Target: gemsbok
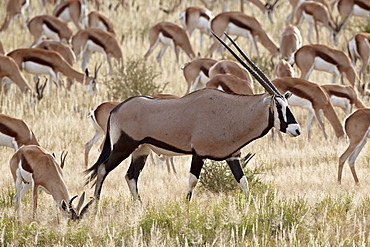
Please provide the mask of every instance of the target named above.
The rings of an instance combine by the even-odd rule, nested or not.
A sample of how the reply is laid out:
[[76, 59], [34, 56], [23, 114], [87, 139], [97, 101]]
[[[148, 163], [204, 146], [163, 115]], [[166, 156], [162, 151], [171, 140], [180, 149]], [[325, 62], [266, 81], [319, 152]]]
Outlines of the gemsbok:
[[280, 92], [284, 93], [287, 92], [291, 92], [292, 96], [288, 100], [289, 106], [296, 106], [301, 107], [307, 110], [308, 112], [306, 128], [306, 138], [309, 139], [310, 137], [310, 133], [313, 117], [317, 120], [319, 126], [325, 139], [329, 138], [326, 133], [324, 124], [323, 119], [324, 116], [328, 119], [334, 130], [337, 138], [341, 138], [344, 137], [344, 134], [341, 122], [340, 121], [326, 92], [316, 83], [310, 82], [300, 78], [295, 78], [285, 77], [274, 79], [272, 82]]
[[338, 175], [338, 182], [340, 185], [342, 178], [342, 173], [344, 164], [348, 158], [349, 167], [354, 178], [356, 184], [360, 183], [355, 170], [355, 162], [359, 154], [365, 145], [367, 140], [370, 136], [370, 108], [363, 108], [357, 110], [351, 114], [345, 119], [344, 124], [344, 128], [350, 142], [347, 148], [344, 152], [339, 158]]
[[0, 146], [4, 146], [12, 148], [16, 151], [23, 145], [39, 145], [38, 141], [33, 132], [29, 127], [27, 123], [21, 119], [15, 118], [11, 116], [4, 114], [0, 114]]
[[178, 99], [168, 100], [159, 99], [143, 96], [138, 96], [127, 99], [113, 109], [110, 114], [108, 122], [107, 132], [103, 149], [96, 163], [86, 170], [86, 174], [90, 174], [87, 183], [95, 180], [95, 198], [99, 200], [103, 183], [109, 173], [123, 161], [131, 155], [131, 163], [125, 177], [133, 198], [140, 200], [137, 184], [140, 173], [144, 167], [146, 159], [151, 150], [159, 154], [174, 155], [192, 155], [188, 188], [187, 199], [191, 199], [193, 190], [197, 183], [203, 164], [203, 159], [226, 160], [235, 178], [243, 192], [248, 192], [248, 183], [240, 164], [240, 149], [254, 140], [266, 135], [269, 130], [274, 127], [287, 134], [294, 137], [300, 135], [300, 127], [293, 115], [286, 101], [290, 94], [282, 95], [261, 71], [249, 59], [229, 36], [227, 36], [243, 56], [256, 70], [251, 69], [224, 41], [217, 37], [226, 47], [248, 70], [269, 93], [254, 95], [245, 95], [231, 94], [213, 89], [204, 89], [193, 92]]
[[310, 75], [315, 68], [315, 70], [324, 71], [333, 74], [333, 78], [332, 83], [336, 83], [336, 78], [339, 77], [342, 85], [344, 82], [343, 77], [345, 76], [354, 88], [357, 80], [359, 81], [357, 86], [358, 86], [360, 92], [362, 91], [359, 78], [348, 56], [344, 52], [330, 47], [326, 45], [316, 44], [313, 45], [305, 45], [300, 48], [295, 54], [295, 63], [301, 72], [301, 78], [308, 80]]
[[31, 98], [29, 103], [32, 107], [36, 100], [41, 100], [43, 97], [43, 92], [46, 84], [40, 85], [38, 80], [36, 86], [36, 91], [31, 87], [29, 83], [24, 76], [19, 67], [12, 57], [0, 55], [0, 77], [2, 85], [1, 88], [4, 89], [5, 93], [9, 90], [9, 86], [13, 83], [19, 88], [21, 92], [25, 94], [29, 94]]
[[192, 88], [192, 85], [197, 84], [205, 85], [208, 82], [209, 78], [209, 69], [218, 61], [210, 58], [197, 58], [183, 65], [181, 68], [183, 70], [183, 74], [187, 83], [187, 90], [185, 94], [185, 95], [189, 93], [191, 88]]
[[179, 60], [179, 53], [182, 49], [192, 61], [196, 56], [191, 45], [189, 37], [187, 31], [178, 25], [174, 23], [168, 22], [160, 22], [152, 26], [149, 30], [149, 47], [148, 51], [144, 54], [144, 58], [146, 61], [151, 53], [152, 53], [159, 43], [161, 43], [162, 47], [159, 53], [156, 58], [157, 62], [161, 65], [161, 59], [169, 45], [172, 47], [175, 53], [175, 60], [177, 64]]
[[211, 11], [203, 7], [199, 6], [190, 6], [180, 13], [180, 19], [182, 24], [184, 28], [189, 34], [190, 37], [196, 28], [200, 30], [200, 40], [199, 44], [200, 50], [198, 51], [202, 52], [203, 44], [203, 34], [209, 36], [211, 35], [210, 31], [210, 22], [212, 18], [213, 20], [213, 15]]
[[[72, 202], [77, 196], [71, 198], [66, 185], [63, 179], [63, 175], [61, 167], [63, 167], [65, 160], [65, 156], [61, 158], [61, 164], [59, 165], [55, 159], [54, 156], [38, 145], [27, 145], [21, 147], [15, 152], [10, 161], [10, 168], [16, 187], [16, 193], [14, 197], [15, 209], [19, 217], [21, 213], [21, 200], [28, 191], [30, 189], [32, 189], [33, 201], [33, 219], [36, 215], [38, 194], [38, 189], [43, 189], [46, 193], [51, 194], [56, 203], [57, 208], [62, 212], [65, 219], [74, 220], [80, 219], [84, 214], [93, 201], [92, 199], [80, 212], [80, 209], [84, 202], [84, 193], [76, 209], [72, 206]], [[58, 212], [57, 214], [57, 221], [59, 224]]]
[[[273, 57], [275, 57], [280, 53], [278, 48], [268, 35], [259, 22], [255, 17], [244, 14], [240, 12], [222, 12], [214, 17], [211, 23], [211, 29], [213, 33], [220, 37], [224, 40], [225, 38], [224, 33], [228, 33], [230, 35], [234, 35], [246, 37], [249, 39], [249, 54], [252, 54], [252, 50], [256, 51], [256, 56], [259, 56], [259, 52], [257, 42], [258, 41], [268, 50]], [[216, 48], [221, 47], [219, 42], [215, 41], [212, 45], [209, 52], [211, 57]]]
[[81, 24], [86, 12], [87, 6], [86, 0], [67, 0], [58, 4], [54, 9], [52, 15], [57, 17], [62, 20], [66, 22], [68, 22], [72, 21], [74, 24], [79, 30], [82, 29], [80, 24]]
[[121, 69], [123, 66], [123, 57], [120, 45], [116, 37], [113, 33], [108, 32], [99, 28], [89, 28], [80, 30], [71, 38], [71, 42], [72, 48], [75, 54], [77, 59], [82, 55], [83, 57], [81, 66], [82, 70], [85, 70], [88, 62], [93, 52], [99, 52], [103, 54], [107, 62], [109, 74], [112, 75], [113, 69], [111, 63], [111, 57], [115, 58], [118, 63], [118, 67]]
[[354, 107], [359, 108], [366, 108], [366, 106], [365, 105], [357, 95], [356, 91], [354, 90], [352, 86], [347, 86], [335, 84], [327, 84], [325, 85], [321, 85], [321, 88], [323, 88], [329, 96], [331, 101], [333, 105], [342, 109], [346, 115], [347, 116], [351, 113], [354, 108]]
[[96, 69], [94, 77], [90, 77], [88, 72], [86, 69], [85, 74], [78, 71], [73, 68], [59, 53], [55, 51], [47, 50], [36, 48], [19, 48], [8, 53], [7, 56], [12, 57], [15, 61], [19, 68], [29, 73], [34, 74], [48, 74], [51, 78], [49, 86], [51, 87], [53, 81], [59, 86], [59, 75], [61, 74], [72, 80], [74, 79], [79, 82], [86, 86], [91, 96], [97, 92], [96, 83], [97, 70]]
[[39, 43], [44, 35], [48, 38], [56, 41], [60, 41], [63, 43], [68, 44], [70, 39], [72, 35], [72, 30], [68, 27], [67, 23], [54, 16], [50, 15], [40, 15], [36, 16], [29, 21], [27, 25], [29, 32], [33, 36], [34, 40], [31, 47]]
[[353, 67], [356, 68], [357, 59], [361, 60], [361, 66], [359, 72], [359, 76], [362, 81], [366, 82], [366, 77], [367, 73], [365, 73], [367, 67], [370, 62], [370, 33], [363, 32], [357, 34], [348, 42], [347, 46], [349, 55], [351, 59]]

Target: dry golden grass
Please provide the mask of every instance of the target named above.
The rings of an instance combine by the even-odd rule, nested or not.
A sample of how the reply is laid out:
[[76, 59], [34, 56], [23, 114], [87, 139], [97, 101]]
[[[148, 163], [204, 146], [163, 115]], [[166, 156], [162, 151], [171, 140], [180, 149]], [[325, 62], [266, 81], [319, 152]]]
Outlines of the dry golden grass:
[[[56, 226], [52, 198], [48, 195], [41, 193], [37, 218], [34, 222], [30, 216], [32, 204], [30, 194], [24, 199], [22, 225], [15, 224], [13, 205], [10, 196], [15, 190], [8, 165], [13, 150], [1, 146], [0, 185], [2, 189], [0, 212], [0, 244], [5, 245], [76, 245], [107, 246], [128, 245], [132, 246], [185, 245], [280, 245], [337, 245], [368, 244], [367, 228], [368, 213], [362, 218], [356, 218], [356, 214], [350, 214], [345, 222], [329, 220], [329, 212], [312, 224], [305, 224], [304, 228], [311, 229], [311, 233], [303, 235], [299, 223], [288, 229], [268, 234], [259, 234], [258, 222], [253, 225], [252, 234], [241, 236], [242, 229], [233, 228], [217, 230], [212, 241], [207, 237], [207, 227], [218, 229], [213, 217], [218, 211], [225, 225], [249, 219], [249, 206], [240, 205], [239, 191], [232, 195], [214, 194], [197, 190], [191, 204], [186, 204], [185, 199], [191, 157], [175, 157], [177, 175], [169, 174], [164, 166], [148, 163], [139, 178], [139, 188], [143, 203], [139, 205], [133, 202], [124, 178], [129, 160], [124, 162], [108, 176], [103, 187], [102, 196], [97, 213], [88, 214], [79, 224]], [[337, 140], [331, 127], [326, 120], [326, 129], [330, 138], [325, 142], [315, 122], [312, 128], [312, 138], [308, 143], [305, 139], [306, 112], [297, 107], [292, 109], [302, 126], [303, 134], [298, 139], [285, 136], [280, 140], [272, 141], [270, 134], [244, 147], [243, 152], [257, 153], [248, 166], [257, 169], [263, 182], [273, 186], [276, 198], [274, 202], [282, 201], [284, 205], [296, 201], [305, 201], [305, 207], [309, 208], [307, 215], [312, 213], [325, 200], [339, 201], [348, 197], [352, 198], [352, 208], [357, 209], [368, 202], [370, 183], [369, 152], [366, 146], [355, 163], [361, 185], [355, 186], [347, 164], [345, 168], [342, 185], [336, 184], [338, 158], [348, 145], [344, 140]], [[56, 91], [55, 85], [51, 93], [47, 87], [45, 97], [33, 108], [28, 106], [27, 101], [14, 86], [8, 95], [0, 95], [0, 112], [25, 120], [33, 130], [42, 146], [59, 157], [62, 150], [69, 150], [63, 176], [72, 196], [86, 191], [90, 197], [94, 191], [88, 186], [84, 186], [84, 145], [93, 136], [94, 131], [87, 117], [89, 111], [102, 102], [109, 100], [106, 86], [98, 82], [99, 94], [91, 97], [85, 89], [77, 83], [70, 94], [63, 89]], [[122, 47], [124, 62], [131, 58], [141, 58], [148, 48], [147, 29], [158, 21], [172, 21], [178, 23], [179, 10], [173, 14], [168, 15], [159, 10], [160, 1], [145, 1], [128, 1], [129, 9], [108, 10], [108, 2], [103, 3], [103, 10], [112, 20], [119, 38], [124, 37]], [[148, 62], [161, 72], [157, 82], [168, 83], [165, 93], [181, 95], [187, 90], [180, 66], [189, 60], [182, 53], [179, 65], [174, 63], [175, 57], [170, 48], [164, 55], [161, 68], [155, 61], [159, 48], [149, 58]], [[29, 46], [32, 41], [27, 29], [21, 26], [21, 21], [17, 20], [12, 22], [8, 30], [2, 33], [1, 38], [6, 51]], [[276, 10], [274, 24], [269, 23], [255, 7], [253, 12], [277, 44], [287, 13], [287, 3]], [[355, 19], [341, 37], [340, 49], [345, 50], [346, 42], [366, 24], [366, 20]], [[160, 219], [166, 209], [174, 223], [179, 218], [184, 228], [167, 223], [175, 228], [164, 231], [161, 220], [150, 222], [150, 217]], [[98, 78], [109, 81], [106, 64], [101, 55], [93, 55], [89, 65], [90, 71], [97, 63], [104, 62]], [[321, 84], [331, 83], [331, 77], [325, 73], [314, 72], [310, 79]], [[263, 197], [256, 203], [257, 213], [263, 214], [266, 207]], [[99, 153], [97, 144], [90, 152], [90, 165], [97, 159]], [[327, 30], [321, 29], [323, 43], [330, 44]], [[194, 49], [198, 51], [198, 34], [196, 31], [192, 39]], [[266, 50], [259, 44], [261, 53], [265, 60], [270, 60]], [[237, 42], [247, 50], [247, 41], [240, 37]], [[33, 8], [37, 13], [39, 1], [32, 1]], [[232, 2], [229, 9], [238, 9], [237, 4]], [[50, 13], [53, 7], [48, 5], [44, 11]], [[5, 1], [1, 1], [0, 9], [5, 10]], [[0, 11], [0, 20], [4, 19], [5, 11]], [[306, 34], [302, 32], [304, 44], [307, 44]], [[346, 117], [338, 110], [341, 121]], [[246, 7], [245, 13], [252, 14], [251, 9]], [[172, 1], [165, 1], [164, 6], [170, 6]], [[271, 77], [273, 71], [264, 71]], [[220, 13], [220, 6], [213, 13]], [[80, 61], [74, 67], [79, 70]], [[246, 195], [246, 201], [254, 200]], [[31, 83], [31, 75], [26, 75]], [[308, 30], [305, 23], [303, 29]]]

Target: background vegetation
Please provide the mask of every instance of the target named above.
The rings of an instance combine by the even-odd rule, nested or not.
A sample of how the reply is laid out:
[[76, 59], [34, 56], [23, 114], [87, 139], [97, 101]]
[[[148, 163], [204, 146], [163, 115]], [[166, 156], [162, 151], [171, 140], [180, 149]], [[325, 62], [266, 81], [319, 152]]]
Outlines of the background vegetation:
[[[365, 246], [369, 245], [370, 207], [369, 152], [366, 146], [355, 164], [361, 184], [356, 187], [346, 164], [342, 185], [336, 183], [338, 158], [347, 146], [346, 140], [337, 140], [330, 125], [326, 124], [330, 139], [324, 140], [318, 127], [314, 123], [312, 139], [308, 142], [304, 138], [305, 132], [306, 112], [294, 107], [294, 112], [301, 124], [303, 133], [299, 138], [284, 137], [275, 141], [268, 135], [252, 143], [242, 150], [244, 155], [250, 151], [256, 154], [246, 167], [250, 180], [250, 193], [242, 194], [234, 181], [226, 178], [223, 185], [204, 183], [198, 186], [190, 203], [185, 200], [191, 157], [175, 157], [177, 174], [168, 174], [164, 165], [148, 163], [142, 172], [139, 182], [142, 204], [133, 201], [124, 179], [129, 160], [125, 161], [109, 175], [104, 185], [100, 204], [91, 209], [79, 223], [56, 224], [52, 197], [40, 191], [37, 219], [31, 219], [32, 201], [30, 193], [23, 199], [23, 215], [19, 222], [14, 215], [13, 198], [15, 191], [8, 164], [13, 152], [10, 148], [1, 147], [0, 165], [0, 246], [225, 246]], [[188, 59], [183, 53], [178, 64], [174, 63], [175, 57], [170, 48], [164, 55], [161, 68], [156, 62], [157, 48], [144, 67], [142, 59], [148, 47], [147, 32], [149, 27], [162, 20], [178, 22], [179, 11], [190, 4], [187, 0], [175, 13], [168, 15], [158, 9], [172, 7], [173, 1], [165, 0], [125, 1], [125, 8], [109, 9], [110, 2], [104, 1], [100, 9], [108, 15], [114, 23], [117, 35], [122, 39], [122, 50], [124, 55], [125, 71], [115, 70], [113, 76], [108, 75], [104, 58], [98, 54], [94, 54], [88, 68], [93, 69], [96, 63], [103, 63], [98, 80], [99, 94], [91, 97], [85, 89], [76, 82], [72, 92], [47, 88], [45, 98], [32, 108], [27, 104], [27, 100], [14, 86], [8, 95], [0, 94], [0, 112], [24, 119], [34, 131], [42, 146], [59, 157], [63, 150], [69, 150], [64, 171], [64, 178], [72, 196], [86, 191], [89, 197], [93, 195], [93, 189], [84, 185], [84, 145], [94, 134], [93, 128], [86, 117], [91, 110], [103, 101], [124, 99], [132, 94], [169, 93], [181, 96], [186, 90], [186, 84], [180, 68]], [[9, 29], [0, 36], [6, 51], [29, 46], [33, 40], [21, 20], [12, 21]], [[274, 25], [270, 23], [255, 6], [246, 7], [245, 12], [256, 16], [277, 44], [290, 7], [284, 2], [276, 9]], [[346, 43], [355, 33], [369, 29], [369, 20], [354, 18], [341, 35], [339, 49], [346, 51]], [[271, 77], [273, 66], [266, 50], [260, 45], [261, 57], [252, 59]], [[208, 162], [206, 168], [207, 174], [203, 174], [205, 180], [228, 172], [223, 163]], [[310, 79], [320, 84], [331, 83], [331, 76], [324, 73], [314, 72]], [[90, 153], [90, 165], [99, 155], [97, 144]], [[0, 1], [0, 21], [5, 17], [6, 1]], [[323, 43], [333, 46], [328, 37], [328, 31], [322, 28]], [[194, 49], [198, 52], [198, 32], [194, 32], [192, 39]], [[303, 41], [307, 45], [307, 23], [302, 26]], [[33, 15], [39, 14], [38, 1], [32, 1]], [[239, 38], [237, 42], [247, 50], [247, 39]], [[239, 10], [238, 3], [232, 0], [228, 9]], [[53, 6], [47, 4], [41, 13], [51, 13]], [[342, 111], [337, 111], [341, 121], [345, 117]], [[221, 5], [214, 10], [215, 15], [221, 11]], [[27, 78], [32, 82], [32, 76], [26, 74]], [[80, 61], [74, 67], [79, 70]], [[232, 189], [225, 189], [232, 183]], [[95, 9], [91, 3], [89, 10]]]

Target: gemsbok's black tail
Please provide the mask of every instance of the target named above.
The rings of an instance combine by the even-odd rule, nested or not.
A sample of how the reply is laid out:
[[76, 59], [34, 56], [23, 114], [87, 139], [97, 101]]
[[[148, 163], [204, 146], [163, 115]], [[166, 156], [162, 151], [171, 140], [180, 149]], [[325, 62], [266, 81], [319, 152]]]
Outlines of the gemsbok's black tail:
[[[85, 185], [89, 184], [89, 183], [97, 177], [98, 170], [101, 164], [107, 161], [111, 153], [111, 148], [110, 133], [109, 135], [110, 129], [110, 117], [109, 115], [108, 121], [106, 134], [104, 142], [103, 148], [99, 157], [95, 164], [86, 170], [85, 170], [84, 174], [87, 175], [90, 173], [91, 173], [89, 177], [87, 179]], [[94, 186], [96, 182], [96, 180], [93, 185]]]

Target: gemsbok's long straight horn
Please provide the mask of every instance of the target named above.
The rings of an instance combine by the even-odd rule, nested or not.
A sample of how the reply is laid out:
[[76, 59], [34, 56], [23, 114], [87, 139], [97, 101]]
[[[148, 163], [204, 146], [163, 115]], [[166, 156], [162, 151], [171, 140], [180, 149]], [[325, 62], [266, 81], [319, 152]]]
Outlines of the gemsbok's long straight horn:
[[282, 96], [282, 95], [270, 81], [264, 73], [251, 61], [234, 41], [225, 33], [224, 33], [232, 43], [247, 61], [253, 68], [253, 69], [247, 64], [220, 38], [214, 33], [212, 31], [212, 33], [226, 49], [228, 49], [231, 54], [238, 60], [259, 83], [272, 95], [278, 96]]

